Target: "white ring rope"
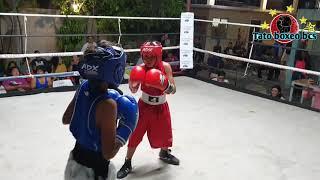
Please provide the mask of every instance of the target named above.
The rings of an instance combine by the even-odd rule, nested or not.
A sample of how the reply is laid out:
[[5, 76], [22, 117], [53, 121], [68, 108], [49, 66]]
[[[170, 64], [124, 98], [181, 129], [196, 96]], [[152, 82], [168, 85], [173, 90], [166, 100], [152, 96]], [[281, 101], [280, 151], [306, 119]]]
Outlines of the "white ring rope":
[[4, 77], [0, 77], [0, 82], [5, 80], [16, 79], [26, 78], [43, 77], [65, 77], [80, 76], [80, 75], [78, 71], [72, 71], [72, 72], [56, 73], [37, 74], [26, 75], [18, 76], [12, 76]]
[[[94, 16], [72, 15], [62, 15], [40, 14], [34, 14], [12, 13], [0, 13], [0, 16], [23, 16], [25, 20], [25, 53], [27, 48], [27, 39], [28, 37], [26, 27], [26, 23], [27, 17], [54, 17], [77, 18], [105, 19], [118, 19], [119, 31], [120, 35], [118, 41], [120, 41], [121, 35], [121, 27], [120, 25], [121, 19], [159, 20], [180, 20], [180, 18], [156, 17], [134, 17], [112, 16]], [[308, 70], [300, 69], [298, 68], [281, 65], [250, 59], [209, 51], [197, 48], [194, 47], [194, 51], [211, 54], [217, 56], [229, 59], [262, 65], [276, 68], [290, 70], [320, 76], [320, 72]], [[5, 59], [39, 57], [65, 56], [83, 55], [83, 52], [64, 52], [60, 53], [47, 53], [25, 54], [0, 54], [0, 59]], [[75, 76], [79, 76], [79, 72], [67, 72], [65, 73], [53, 73], [32, 75], [32, 74], [24, 76], [4, 77], [0, 77], [0, 81], [7, 79], [19, 78], [42, 77], [60, 77]], [[261, 28], [261, 25], [246, 24], [242, 23], [222, 22], [214, 22], [220, 24], [233, 25], [250, 27], [254, 27]], [[198, 19], [194, 19], [194, 21], [210, 23], [213, 23], [213, 21], [209, 20]], [[125, 52], [139, 52], [141, 49], [126, 49]], [[178, 49], [180, 46], [175, 46], [171, 47], [164, 47], [163, 50], [174, 49]], [[299, 30], [309, 32], [305, 30], [301, 29]], [[316, 33], [320, 33], [320, 31], [315, 31]], [[30, 72], [29, 65], [28, 66], [29, 73]]]
[[25, 38], [24, 48], [24, 52], [26, 55], [27, 51], [27, 44], [28, 40], [27, 27], [27, 18], [28, 17], [24, 16], [24, 30], [25, 36], [24, 40]]
[[[13, 79], [29, 78], [42, 77], [67, 77], [80, 76], [79, 72], [77, 71], [71, 71], [73, 72], [56, 73], [37, 74], [24, 75], [20, 76], [16, 76], [0, 77], [0, 82], [3, 81]], [[172, 62], [168, 62], [169, 64], [174, 65], [179, 65], [180, 63], [180, 61], [174, 61]], [[135, 66], [128, 66], [124, 69], [130, 70]]]
[[[24, 52], [26, 55], [27, 51], [28, 40], [27, 25], [27, 18], [28, 17], [24, 16], [24, 30], [25, 36], [24, 40], [25, 39], [24, 48]], [[31, 70], [28, 59], [29, 58], [25, 57], [26, 64], [27, 66], [28, 74], [31, 74]]]
[[[254, 38], [252, 38], [250, 52], [249, 53], [249, 57], [247, 58], [251, 59], [254, 45]], [[243, 77], [247, 76], [247, 72], [250, 65], [250, 63], [247, 63], [247, 64]], [[257, 28], [254, 28], [253, 33], [255, 33], [256, 29]]]
[[[62, 15], [42, 14], [33, 14], [15, 13], [0, 13], [0, 16], [17, 16], [44, 17], [56, 17], [75, 18], [82, 18], [101, 19], [127, 19], [146, 20], [180, 20], [180, 18], [159, 17], [134, 17], [114, 16], [95, 16], [75, 15]], [[255, 27], [260, 28], [263, 26], [259, 25], [249, 24], [241, 23], [223, 22], [219, 21], [221, 22], [214, 22], [219, 24], [234, 25], [238, 26]], [[211, 20], [195, 19], [194, 20], [194, 21], [210, 23], [212, 23], [215, 21]], [[309, 32], [309, 31], [301, 29], [300, 30], [300, 31]], [[315, 31], [315, 33], [320, 33], [320, 31]]]
[[232, 25], [242, 26], [251, 27], [255, 27], [260, 28], [263, 26], [259, 25], [249, 24], [240, 23], [224, 22], [216, 22], [212, 20], [195, 19], [194, 19], [194, 21], [200, 22], [213, 23], [221, 24]]
[[[281, 65], [265, 62], [260, 61], [251, 59], [234, 56], [205, 50], [197, 48], [194, 48], [194, 51], [211, 54], [220, 57], [233, 60], [246, 62], [248, 63], [257, 64], [265, 66], [273, 67], [275, 68], [289, 70], [313, 75], [320, 76], [320, 72], [309, 70], [300, 69], [298, 68]], [[23, 78], [44, 77], [62, 77], [79, 76], [79, 73], [76, 71], [72, 71], [74, 72], [56, 73], [38, 74], [34, 75], [16, 76], [4, 77], [0, 77], [0, 81], [6, 80], [9, 79]], [[138, 52], [141, 50], [139, 49], [127, 49], [126, 52]], [[176, 61], [172, 62], [167, 62], [172, 65], [177, 65], [181, 62], [179, 61]], [[179, 46], [176, 46], [172, 47], [164, 47], [164, 49], [175, 49], [179, 48]], [[68, 54], [73, 55], [77, 54], [80, 52], [71, 52]], [[129, 66], [125, 69], [130, 69], [134, 66]]]
[[216, 56], [224, 58], [229, 59], [246, 62], [250, 63], [257, 64], [265, 66], [273, 67], [275, 68], [289, 70], [303, 73], [315, 75], [320, 76], [320, 72], [310, 70], [306, 70], [293, 67], [281, 65], [265, 62], [257, 60], [250, 59], [246, 58], [229, 55], [205, 50], [197, 48], [194, 48], [194, 51], [211, 54]]
[[39, 57], [45, 57], [62, 56], [60, 57], [65, 56], [82, 55], [83, 55], [83, 52], [62, 52], [60, 53], [41, 53], [25, 54], [0, 54], [0, 59], [12, 59], [23, 58], [30, 57], [28, 58]]
[[[46, 57], [61, 56], [59, 57], [66, 56], [83, 55], [83, 52], [62, 52], [60, 53], [41, 53], [23, 54], [0, 54], [0, 59], [15, 59], [29, 57], [29, 58], [40, 57]], [[170, 47], [163, 47], [164, 50], [179, 49], [180, 46], [172, 46]], [[140, 49], [124, 49], [125, 52], [140, 52]]]
[[121, 40], [122, 33], [121, 32], [121, 20], [119, 17], [118, 21], [118, 25], [119, 35], [118, 40], [118, 44], [120, 44]]
[[81, 18], [98, 19], [128, 19], [152, 20], [180, 20], [180, 18], [159, 17], [133, 17], [115, 16], [95, 16], [77, 15], [61, 15], [43, 14], [32, 14], [14, 13], [0, 13], [0, 16], [21, 16], [38, 17], [57, 17], [74, 18]]
[[[66, 56], [83, 55], [83, 52], [66, 52], [62, 53], [44, 53], [24, 54], [0, 54], [0, 59], [6, 59], [15, 58], [13, 59], [28, 57], [43, 57], [62, 56]], [[14, 76], [4, 77], [0, 77], [0, 82], [5, 80], [22, 78], [26, 78], [43, 77], [64, 77], [79, 76], [79, 73], [76, 71], [71, 71], [73, 72], [56, 73], [36, 74], [32, 74], [20, 76]], [[172, 46], [170, 47], [163, 47], [164, 50], [179, 49], [180, 46]], [[140, 49], [124, 49], [125, 52], [140, 52]], [[173, 65], [178, 65], [179, 63], [179, 61], [174, 61], [176, 62], [168, 62]], [[125, 68], [128, 69], [130, 69], [134, 66], [129, 66]]]

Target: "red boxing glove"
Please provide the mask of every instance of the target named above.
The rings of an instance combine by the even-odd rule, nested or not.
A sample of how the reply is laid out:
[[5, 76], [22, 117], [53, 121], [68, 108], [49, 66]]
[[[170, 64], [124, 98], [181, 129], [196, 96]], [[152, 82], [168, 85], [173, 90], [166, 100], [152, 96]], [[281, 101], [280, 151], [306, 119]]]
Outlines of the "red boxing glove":
[[142, 69], [144, 68], [140, 66], [136, 66], [131, 70], [130, 75], [130, 80], [133, 84], [137, 84], [133, 86], [135, 86], [139, 84], [145, 80], [145, 74], [146, 74], [144, 69]]
[[169, 88], [170, 83], [168, 79], [160, 70], [156, 69], [152, 69], [148, 71], [147, 72], [145, 78], [145, 84], [151, 87], [153, 87], [159, 89], [163, 91], [167, 90], [168, 86]]

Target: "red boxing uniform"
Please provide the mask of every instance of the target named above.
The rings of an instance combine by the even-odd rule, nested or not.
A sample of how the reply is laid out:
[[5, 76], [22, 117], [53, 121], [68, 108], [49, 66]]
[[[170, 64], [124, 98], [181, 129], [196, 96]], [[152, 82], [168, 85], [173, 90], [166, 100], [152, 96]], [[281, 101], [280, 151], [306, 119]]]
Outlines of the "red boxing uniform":
[[[128, 147], [137, 147], [142, 140], [144, 135], [146, 132], [151, 146], [153, 148], [172, 147], [172, 135], [171, 118], [170, 113], [169, 106], [165, 99], [165, 93], [160, 90], [146, 85], [142, 81], [141, 88], [143, 94], [138, 103], [139, 107], [139, 120], [137, 126], [135, 130], [131, 136], [129, 142]], [[158, 69], [165, 74], [165, 71], [161, 60], [157, 65], [152, 68]], [[144, 66], [140, 66], [147, 72], [147, 71], [151, 69]]]
[[132, 93], [136, 93], [140, 86], [143, 93], [138, 102], [139, 110], [139, 119], [136, 128], [129, 139], [127, 155], [125, 162], [118, 172], [116, 177], [119, 179], [126, 177], [132, 170], [131, 160], [135, 151], [135, 150], [142, 140], [146, 132], [147, 134], [151, 148], [160, 148], [159, 156], [160, 160], [173, 165], [179, 165], [180, 163], [179, 159], [172, 155], [169, 147], [172, 147], [172, 132], [170, 110], [166, 98], [166, 94], [175, 93], [175, 88], [174, 83], [169, 82], [172, 81], [171, 69], [165, 67], [162, 61], [162, 47], [161, 43], [154, 41], [153, 42], [147, 41], [141, 47], [141, 56], [145, 64], [133, 68], [130, 74], [129, 87]]

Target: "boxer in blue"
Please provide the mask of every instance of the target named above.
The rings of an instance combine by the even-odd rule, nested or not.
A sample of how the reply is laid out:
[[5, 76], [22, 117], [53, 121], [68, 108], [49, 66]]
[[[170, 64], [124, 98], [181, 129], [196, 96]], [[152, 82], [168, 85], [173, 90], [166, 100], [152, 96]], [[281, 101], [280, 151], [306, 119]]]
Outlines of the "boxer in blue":
[[117, 153], [120, 147], [126, 144], [129, 137], [135, 128], [137, 123], [138, 115], [138, 108], [136, 100], [132, 96], [124, 95], [118, 88], [124, 76], [126, 60], [126, 54], [121, 48], [102, 43], [100, 46], [92, 50], [85, 52], [84, 59], [81, 63], [79, 73], [86, 80], [81, 84], [72, 100], [66, 110], [63, 116], [63, 124], [70, 124], [70, 130], [76, 141], [75, 146], [70, 153], [65, 172], [65, 180], [76, 180], [85, 179], [96, 180], [100, 179], [107, 180], [116, 179], [116, 171], [114, 166], [110, 161]]

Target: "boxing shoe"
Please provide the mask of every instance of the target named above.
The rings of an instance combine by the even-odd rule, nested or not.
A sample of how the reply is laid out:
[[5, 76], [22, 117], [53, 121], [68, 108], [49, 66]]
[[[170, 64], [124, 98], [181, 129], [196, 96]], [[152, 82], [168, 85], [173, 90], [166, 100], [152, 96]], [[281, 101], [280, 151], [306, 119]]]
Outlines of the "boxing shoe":
[[117, 178], [120, 179], [121, 179], [127, 176], [132, 170], [131, 160], [130, 159], [126, 159], [124, 164], [121, 168], [117, 173]]
[[175, 156], [171, 154], [171, 150], [170, 149], [166, 150], [161, 149], [159, 153], [160, 160], [164, 161], [166, 163], [174, 165], [179, 165], [180, 163], [179, 159], [175, 157]]

